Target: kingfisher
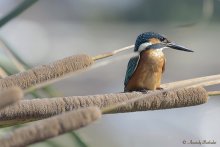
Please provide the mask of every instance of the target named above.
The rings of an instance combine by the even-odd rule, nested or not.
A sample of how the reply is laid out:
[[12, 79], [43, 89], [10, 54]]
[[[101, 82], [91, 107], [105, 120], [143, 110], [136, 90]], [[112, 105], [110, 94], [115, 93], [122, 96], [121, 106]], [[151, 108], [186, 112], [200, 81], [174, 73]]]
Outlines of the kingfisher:
[[193, 51], [185, 47], [178, 45], [173, 42], [169, 41], [166, 37], [158, 33], [152, 32], [147, 32], [140, 34], [137, 38], [135, 43], [134, 52], [138, 52], [137, 56], [131, 58], [128, 63], [126, 74], [124, 82], [124, 92], [128, 92], [137, 91], [146, 92], [150, 90], [158, 90], [163, 89], [160, 87], [161, 79], [162, 75], [165, 69], [165, 63], [166, 61], [165, 56], [163, 52], [163, 49], [169, 48], [188, 52], [193, 52]]

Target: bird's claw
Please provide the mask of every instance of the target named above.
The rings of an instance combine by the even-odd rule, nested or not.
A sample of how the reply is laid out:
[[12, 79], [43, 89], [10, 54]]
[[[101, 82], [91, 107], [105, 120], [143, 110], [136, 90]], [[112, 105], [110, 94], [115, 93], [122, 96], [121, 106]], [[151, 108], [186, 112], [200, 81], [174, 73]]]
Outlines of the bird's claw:
[[143, 89], [140, 89], [136, 90], [142, 93], [146, 94], [150, 91], [147, 89], [141, 88]]
[[161, 87], [157, 87], [156, 90], [163, 90], [165, 89]]

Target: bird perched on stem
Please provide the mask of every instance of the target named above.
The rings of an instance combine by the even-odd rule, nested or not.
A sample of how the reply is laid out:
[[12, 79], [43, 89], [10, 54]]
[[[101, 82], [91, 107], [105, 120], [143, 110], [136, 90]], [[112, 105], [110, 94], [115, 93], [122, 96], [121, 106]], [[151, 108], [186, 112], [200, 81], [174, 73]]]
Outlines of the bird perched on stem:
[[194, 52], [182, 46], [180, 46], [170, 41], [165, 37], [164, 36], [154, 32], [147, 32], [141, 34], [137, 37], [134, 49], [134, 52], [139, 52], [139, 55], [130, 59], [128, 63], [127, 70], [124, 83], [124, 91], [127, 92], [134, 91], [138, 91], [147, 92], [148, 90], [152, 90], [161, 89], [160, 85], [161, 81], [162, 73], [164, 72], [165, 68], [165, 56], [163, 52], [162, 53], [163, 49], [168, 48], [184, 51], [189, 52]]

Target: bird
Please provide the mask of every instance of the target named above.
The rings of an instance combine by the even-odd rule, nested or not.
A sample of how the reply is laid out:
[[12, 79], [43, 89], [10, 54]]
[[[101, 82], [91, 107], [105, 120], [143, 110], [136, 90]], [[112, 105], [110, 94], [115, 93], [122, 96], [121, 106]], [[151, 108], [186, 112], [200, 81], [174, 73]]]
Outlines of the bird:
[[176, 43], [172, 42], [165, 37], [165, 36], [158, 33], [152, 32], [146, 32], [139, 35], [136, 40], [134, 48], [134, 52], [138, 52], [137, 56], [131, 58], [128, 63], [124, 83], [124, 92], [130, 92], [134, 91], [147, 92], [150, 90], [159, 90], [164, 89], [160, 87], [160, 86], [162, 74], [164, 73], [166, 61], [165, 56], [163, 52], [163, 50], [167, 48], [184, 51], [189, 52], [193, 52], [193, 51], [185, 47], [176, 44]]

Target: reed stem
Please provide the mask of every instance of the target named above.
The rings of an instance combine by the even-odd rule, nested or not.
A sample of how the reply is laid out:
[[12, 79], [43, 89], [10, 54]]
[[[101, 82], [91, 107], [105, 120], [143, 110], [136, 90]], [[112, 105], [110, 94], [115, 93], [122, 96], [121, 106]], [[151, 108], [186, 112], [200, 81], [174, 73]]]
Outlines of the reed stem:
[[220, 91], [209, 91], [208, 94], [210, 96], [216, 96], [220, 95]]
[[94, 61], [109, 57], [114, 55], [120, 52], [125, 51], [134, 47], [134, 45], [130, 45], [130, 46], [125, 47], [115, 50], [111, 52], [105, 53], [98, 55], [97, 55], [92, 58]]

